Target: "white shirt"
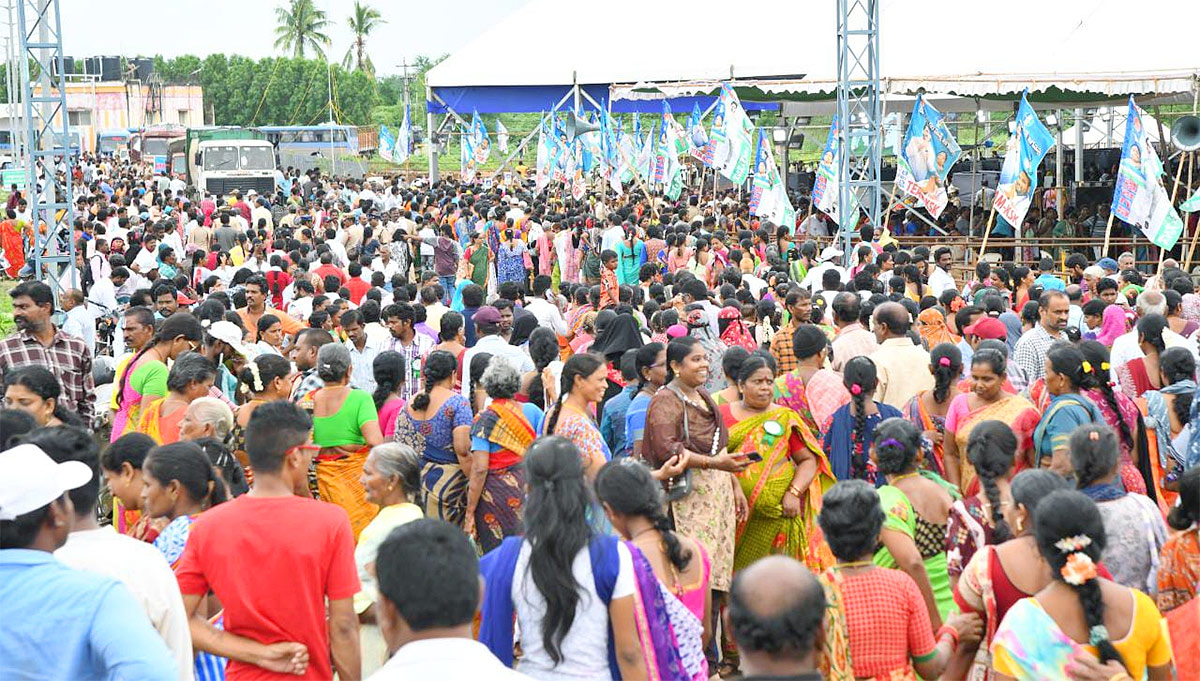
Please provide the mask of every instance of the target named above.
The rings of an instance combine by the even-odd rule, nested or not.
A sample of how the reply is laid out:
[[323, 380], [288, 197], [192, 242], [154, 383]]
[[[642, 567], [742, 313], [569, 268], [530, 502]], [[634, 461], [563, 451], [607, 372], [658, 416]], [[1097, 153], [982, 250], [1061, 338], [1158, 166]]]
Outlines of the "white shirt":
[[328, 245], [331, 251], [338, 262], [338, 266], [344, 268], [348, 266], [349, 260], [347, 252], [344, 246], [336, 238], [323, 242]]
[[480, 642], [466, 638], [438, 638], [413, 641], [403, 646], [375, 673], [368, 677], [368, 681], [405, 681], [423, 679], [437, 679], [441, 681], [479, 681], [484, 679], [502, 681], [515, 681], [532, 678], [506, 667]]
[[932, 290], [935, 297], [940, 295], [947, 290], [957, 290], [957, 287], [951, 275], [944, 270], [939, 266], [935, 266], [933, 271], [928, 280], [928, 285]]
[[623, 228], [619, 225], [615, 225], [601, 232], [601, 250], [616, 250], [617, 245], [620, 243], [624, 235]]
[[[462, 366], [469, 368], [471, 361], [475, 355], [484, 352], [497, 356], [502, 356], [507, 360], [521, 373], [534, 371], [535, 367], [529, 355], [521, 348], [511, 345], [497, 334], [483, 336], [478, 339], [474, 347], [467, 349], [464, 354]], [[469, 381], [464, 381], [460, 393], [470, 400], [469, 389]]]
[[[537, 679], [605, 679], [611, 677], [608, 665], [609, 610], [596, 591], [589, 552], [586, 546], [577, 553], [572, 564], [573, 577], [583, 592], [576, 608], [573, 623], [560, 645], [563, 661], [556, 666], [543, 646], [541, 628], [547, 602], [535, 585], [529, 571], [530, 546], [526, 541], [521, 548], [514, 572], [512, 598], [520, 630], [528, 635], [521, 636], [523, 656], [518, 665], [518, 670]], [[612, 594], [613, 600], [631, 596], [635, 587], [631, 555], [624, 543], [617, 543], [619, 570]]]
[[831, 262], [823, 262], [808, 270], [806, 275], [800, 285], [813, 291], [817, 291], [818, 287], [822, 286], [823, 274], [826, 270], [831, 269], [838, 271], [842, 282], [848, 281], [848, 273], [841, 267]]
[[176, 578], [162, 553], [152, 545], [119, 534], [110, 527], [71, 532], [65, 544], [53, 553], [55, 558], [69, 567], [111, 577], [120, 581], [128, 588], [145, 611], [152, 625], [162, 637], [177, 662], [180, 681], [191, 681], [194, 677], [193, 652], [188, 620]]
[[90, 303], [97, 305], [99, 312], [104, 313], [116, 310], [118, 303], [116, 297], [116, 288], [110, 278], [97, 280], [89, 290], [87, 298]]
[[353, 368], [350, 380], [350, 387], [364, 390], [370, 393], [374, 392], [376, 385], [373, 374], [373, 363], [375, 358], [381, 351], [380, 346], [372, 342], [369, 335], [361, 352], [356, 348], [353, 342], [348, 340], [345, 344], [350, 353]]
[[423, 239], [419, 247], [419, 252], [422, 257], [426, 256], [430, 257], [434, 256], [434, 247], [423, 240], [429, 238], [436, 237], [436, 232], [431, 228], [426, 226], [417, 232], [417, 235]]
[[95, 357], [95, 341], [96, 331], [95, 316], [85, 304], [77, 305], [65, 314], [65, 320], [62, 328], [63, 332], [77, 337], [83, 340], [88, 349], [91, 356]]
[[313, 304], [314, 296], [306, 296], [306, 297], [294, 300], [288, 305], [286, 310], [289, 315], [302, 321], [306, 321], [311, 316]]
[[534, 315], [540, 326], [551, 328], [560, 336], [567, 336], [567, 326], [560, 310], [553, 304], [542, 298], [529, 297], [524, 305], [524, 309]]

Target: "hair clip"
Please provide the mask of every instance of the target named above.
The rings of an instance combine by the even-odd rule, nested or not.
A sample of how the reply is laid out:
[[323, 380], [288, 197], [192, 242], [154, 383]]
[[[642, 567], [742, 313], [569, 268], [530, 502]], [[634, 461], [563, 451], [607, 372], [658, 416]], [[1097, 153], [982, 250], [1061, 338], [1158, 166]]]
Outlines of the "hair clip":
[[1099, 441], [1100, 435], [1098, 431], [1091, 431], [1088, 435], [1089, 440], [1094, 441]]
[[877, 446], [881, 447], [886, 446], [893, 446], [903, 448], [903, 444], [895, 438], [887, 438], [880, 442]]
[[950, 367], [952, 363], [949, 357], [944, 356], [939, 358], [938, 362], [939, 366], [946, 367]]
[[861, 385], [857, 384], [852, 384], [850, 387], [851, 394], [856, 396], [861, 394], [863, 389]]
[[1082, 534], [1063, 538], [1055, 542], [1054, 545], [1059, 551], [1066, 553], [1079, 551], [1091, 545], [1092, 539], [1088, 536]]
[[1108, 371], [1110, 370], [1110, 366], [1109, 362], [1102, 362], [1099, 368], [1103, 371]]
[[1089, 374], [1093, 372], [1093, 368], [1090, 362], [1086, 360], [1084, 360], [1081, 365], [1084, 372]]

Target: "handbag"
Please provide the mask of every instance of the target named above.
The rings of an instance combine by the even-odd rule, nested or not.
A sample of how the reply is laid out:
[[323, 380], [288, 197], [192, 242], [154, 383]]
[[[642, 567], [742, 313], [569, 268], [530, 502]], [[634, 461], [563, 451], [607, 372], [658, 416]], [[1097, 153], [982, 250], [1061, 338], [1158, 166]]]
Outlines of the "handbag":
[[[680, 475], [670, 479], [666, 483], [667, 487], [666, 496], [669, 503], [681, 500], [694, 491], [693, 478], [693, 470], [689, 468]], [[670, 386], [665, 386], [670, 390], [684, 403], [683, 412], [683, 431], [686, 435], [690, 431], [687, 412], [687, 401], [677, 388]], [[720, 429], [719, 425], [714, 431], [710, 455], [715, 455], [719, 441]]]

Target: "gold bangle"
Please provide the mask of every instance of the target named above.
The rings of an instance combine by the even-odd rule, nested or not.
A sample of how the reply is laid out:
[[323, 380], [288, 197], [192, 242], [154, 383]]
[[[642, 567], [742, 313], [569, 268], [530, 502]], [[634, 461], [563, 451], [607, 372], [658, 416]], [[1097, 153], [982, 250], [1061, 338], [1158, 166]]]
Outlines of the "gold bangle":
[[1112, 676], [1108, 681], [1132, 681], [1132, 677], [1126, 672], [1122, 671]]
[[799, 497], [801, 496], [801, 493], [799, 489], [793, 486], [788, 488], [788, 492], [792, 493], [794, 496]]

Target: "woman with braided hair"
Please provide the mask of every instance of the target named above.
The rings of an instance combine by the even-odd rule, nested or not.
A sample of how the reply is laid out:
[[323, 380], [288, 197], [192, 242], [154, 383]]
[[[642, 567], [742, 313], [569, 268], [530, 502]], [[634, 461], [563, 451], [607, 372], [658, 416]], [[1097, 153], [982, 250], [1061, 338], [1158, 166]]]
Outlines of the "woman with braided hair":
[[967, 457], [976, 472], [981, 487], [977, 493], [957, 501], [951, 506], [946, 541], [947, 567], [952, 589], [956, 586], [963, 568], [982, 546], [1003, 542], [1010, 538], [1011, 532], [1003, 516], [1004, 505], [1011, 500], [1009, 482], [1015, 471], [1014, 461], [1016, 456], [1017, 440], [1011, 428], [1003, 421], [990, 420], [979, 423], [973, 430], [967, 448]]
[[[1107, 545], [1105, 525], [1096, 504], [1085, 495], [1074, 491], [1054, 491], [1038, 504], [1035, 533], [1039, 553], [1049, 566], [1053, 580], [1031, 597], [1020, 600], [1009, 609], [994, 636], [992, 647], [994, 679], [1063, 680], [1085, 659], [1094, 656], [1104, 667], [1101, 678], [1166, 680], [1173, 677], [1171, 642], [1151, 596], [1100, 577], [1097, 564]], [[1082, 430], [1087, 438], [1101, 429], [1091, 427]]]
[[424, 447], [419, 453], [423, 460], [422, 477], [426, 516], [441, 519], [461, 526], [465, 516], [468, 481], [467, 474], [470, 469], [470, 431], [473, 421], [471, 405], [461, 393], [453, 389], [458, 363], [453, 354], [440, 350], [429, 353], [422, 368], [423, 387], [400, 412], [397, 418], [397, 433], [411, 431], [421, 434]]
[[1159, 508], [1166, 514], [1178, 498], [1177, 487], [1179, 478], [1187, 468], [1186, 457], [1192, 440], [1197, 440], [1194, 434], [1194, 426], [1190, 427], [1193, 398], [1196, 391], [1196, 361], [1190, 350], [1184, 347], [1168, 348], [1159, 359], [1163, 388], [1149, 391], [1136, 401], [1143, 417], [1147, 436], [1147, 460], [1144, 468], [1148, 468]]
[[886, 517], [880, 537], [880, 547], [874, 555], [874, 562], [881, 567], [899, 569], [909, 574], [920, 590], [934, 627], [940, 627], [943, 621], [955, 609], [948, 576], [945, 546], [948, 516], [954, 499], [946, 488], [917, 472], [916, 461], [920, 448], [920, 433], [912, 423], [902, 418], [888, 418], [878, 425], [870, 451], [871, 458], [887, 484], [879, 488], [880, 503]]
[[924, 463], [925, 467], [946, 478], [943, 456], [946, 416], [952, 402], [959, 393], [953, 388], [961, 373], [963, 364], [961, 351], [953, 343], [940, 343], [931, 348], [929, 370], [934, 378], [934, 388], [923, 391], [914, 396], [904, 408], [905, 417], [911, 421], [922, 431], [923, 445], [926, 454]]
[[868, 357], [858, 356], [848, 360], [843, 369], [843, 383], [851, 398], [850, 402], [838, 408], [821, 428], [822, 448], [837, 480], [862, 479], [880, 487], [883, 483], [883, 476], [876, 476], [876, 470], [868, 455], [877, 425], [885, 419], [904, 416], [900, 410], [885, 403], [872, 400], [878, 381], [875, 363]]
[[711, 623], [710, 560], [702, 544], [693, 538], [676, 534], [665, 513], [662, 488], [644, 464], [632, 459], [626, 458], [604, 464], [595, 479], [594, 489], [615, 532], [638, 548], [650, 563], [657, 579], [681, 659], [691, 679], [708, 679], [708, 666], [703, 650], [712, 636]]
[[1078, 393], [1085, 379], [1084, 356], [1078, 348], [1066, 342], [1057, 342], [1047, 350], [1045, 362], [1045, 387], [1051, 399], [1042, 413], [1033, 435], [1034, 460], [1030, 462], [1039, 467], [1047, 467], [1065, 477], [1071, 473], [1071, 463], [1068, 453], [1068, 441], [1072, 433], [1080, 426], [1095, 423], [1105, 423], [1103, 415], [1092, 401]]
[[1117, 582], [1155, 595], [1157, 589], [1157, 574], [1160, 552], [1166, 540], [1166, 529], [1156, 504], [1144, 495], [1128, 492], [1119, 480], [1119, 455], [1116, 435], [1102, 423], [1080, 427], [1070, 437], [1070, 457], [1078, 489], [1097, 503], [1107, 531], [1108, 541], [1102, 556]]
[[1169, 325], [1166, 316], [1152, 312], [1139, 319], [1136, 326], [1139, 348], [1142, 355], [1119, 366], [1114, 377], [1123, 392], [1131, 398], [1139, 398], [1147, 391], [1160, 389], [1162, 385], [1159, 368], [1161, 357], [1167, 348], [1163, 331], [1169, 331]]
[[1114, 388], [1108, 379], [1110, 369], [1108, 349], [1098, 341], [1083, 341], [1078, 346], [1085, 359], [1083, 366], [1084, 374], [1081, 393], [1095, 404], [1103, 416], [1105, 421], [1118, 435], [1121, 459], [1121, 481], [1127, 491], [1142, 494], [1147, 492], [1146, 482], [1139, 471], [1137, 461], [1139, 426], [1138, 409], [1133, 399]]

